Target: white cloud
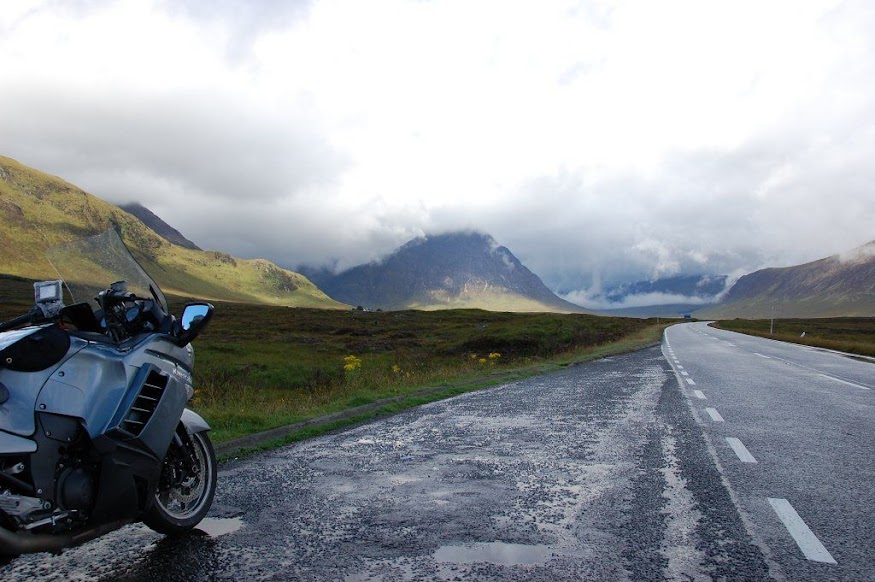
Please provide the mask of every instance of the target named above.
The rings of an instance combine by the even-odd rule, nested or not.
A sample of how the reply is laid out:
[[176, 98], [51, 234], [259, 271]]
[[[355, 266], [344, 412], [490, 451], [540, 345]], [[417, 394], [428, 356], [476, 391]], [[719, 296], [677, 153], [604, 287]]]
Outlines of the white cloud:
[[106, 2], [10, 2], [0, 14], [0, 153], [60, 176], [108, 200], [141, 201], [200, 245], [289, 264], [340, 261], [341, 266], [369, 260], [424, 232], [471, 228], [491, 233], [556, 289], [579, 292], [602, 283], [679, 273], [726, 272], [805, 261], [845, 250], [875, 237], [871, 184], [875, 182], [875, 7], [863, 1], [709, 2], [688, 0], [608, 2], [445, 2], [324, 0], [298, 3], [118, 0]]
[[567, 300], [590, 310], [609, 310], [667, 305], [704, 305], [716, 302], [715, 297], [707, 297], [656, 292], [636, 294], [625, 297], [620, 301], [610, 301], [597, 295], [590, 295], [585, 292], [580, 291], [562, 295]]

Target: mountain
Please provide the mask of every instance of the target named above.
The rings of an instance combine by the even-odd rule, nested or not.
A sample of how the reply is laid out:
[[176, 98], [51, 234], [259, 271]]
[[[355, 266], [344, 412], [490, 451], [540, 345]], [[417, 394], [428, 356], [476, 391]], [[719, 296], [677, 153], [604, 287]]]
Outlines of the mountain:
[[57, 279], [57, 273], [46, 257], [46, 250], [74, 239], [99, 233], [109, 228], [117, 229], [134, 256], [157, 281], [165, 292], [208, 299], [308, 307], [337, 308], [348, 307], [329, 298], [302, 275], [281, 268], [263, 259], [242, 260], [220, 251], [202, 251], [178, 246], [161, 237], [136, 217], [60, 179], [35, 170], [9, 158], [0, 156], [0, 273], [32, 279]]
[[118, 207], [136, 217], [154, 232], [169, 242], [184, 248], [195, 250], [202, 250], [197, 245], [186, 238], [177, 230], [165, 222], [147, 208], [137, 202], [124, 205]]
[[589, 298], [590, 303], [584, 303], [587, 307], [597, 308], [599, 313], [615, 316], [632, 317], [678, 317], [717, 303], [720, 296], [726, 291], [727, 275], [682, 275], [653, 280], [625, 283], [606, 289], [601, 293]]
[[642, 281], [622, 284], [609, 289], [601, 295], [608, 301], [619, 303], [628, 303], [637, 297], [641, 299], [636, 301], [640, 306], [650, 298], [656, 298], [660, 296], [673, 297], [684, 297], [699, 300], [716, 301], [715, 297], [724, 291], [726, 286], [727, 276], [723, 275], [683, 275], [648, 281]]
[[800, 265], [782, 268], [769, 268], [756, 271], [740, 278], [728, 292], [720, 304], [695, 313], [698, 318], [728, 318], [735, 317], [749, 319], [774, 317], [789, 318], [859, 316], [875, 316], [875, 240], [848, 252]]
[[410, 241], [382, 260], [353, 268], [335, 275], [324, 270], [300, 269], [331, 297], [345, 303], [389, 310], [410, 309], [474, 308], [496, 311], [539, 312], [587, 312], [582, 308], [561, 299], [551, 291], [505, 247], [499, 245], [491, 236], [474, 232], [458, 232], [421, 237]]

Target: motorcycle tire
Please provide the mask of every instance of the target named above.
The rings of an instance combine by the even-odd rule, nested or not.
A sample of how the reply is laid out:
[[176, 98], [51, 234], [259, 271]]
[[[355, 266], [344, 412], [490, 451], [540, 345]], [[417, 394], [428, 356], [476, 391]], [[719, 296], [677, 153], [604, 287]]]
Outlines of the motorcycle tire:
[[163, 488], [159, 486], [143, 518], [143, 522], [152, 529], [163, 534], [172, 535], [187, 532], [196, 526], [207, 514], [212, 503], [216, 488], [217, 466], [214, 449], [206, 431], [188, 435], [198, 470], [195, 474], [172, 477], [168, 472], [174, 471], [175, 456], [181, 453], [176, 446], [171, 445], [162, 475], [162, 482], [170, 481], [171, 485]]

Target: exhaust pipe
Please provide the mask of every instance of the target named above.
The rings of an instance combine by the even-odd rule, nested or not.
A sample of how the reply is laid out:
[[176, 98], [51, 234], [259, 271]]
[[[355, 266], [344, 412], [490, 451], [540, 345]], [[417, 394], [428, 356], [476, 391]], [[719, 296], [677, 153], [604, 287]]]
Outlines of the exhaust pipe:
[[27, 532], [12, 532], [0, 526], [0, 555], [15, 556], [22, 554], [44, 552], [59, 553], [64, 549], [82, 544], [133, 522], [131, 519], [127, 519], [108, 523], [75, 533], [53, 534], [31, 534]]

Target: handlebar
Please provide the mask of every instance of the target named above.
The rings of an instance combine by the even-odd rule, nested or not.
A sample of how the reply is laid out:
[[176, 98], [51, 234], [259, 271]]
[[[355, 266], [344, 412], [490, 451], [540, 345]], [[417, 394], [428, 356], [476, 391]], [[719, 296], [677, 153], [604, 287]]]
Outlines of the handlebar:
[[25, 314], [4, 322], [0, 323], [0, 332], [4, 332], [26, 326], [26, 325], [34, 322], [34, 319], [37, 314], [41, 313], [38, 308], [34, 307]]

